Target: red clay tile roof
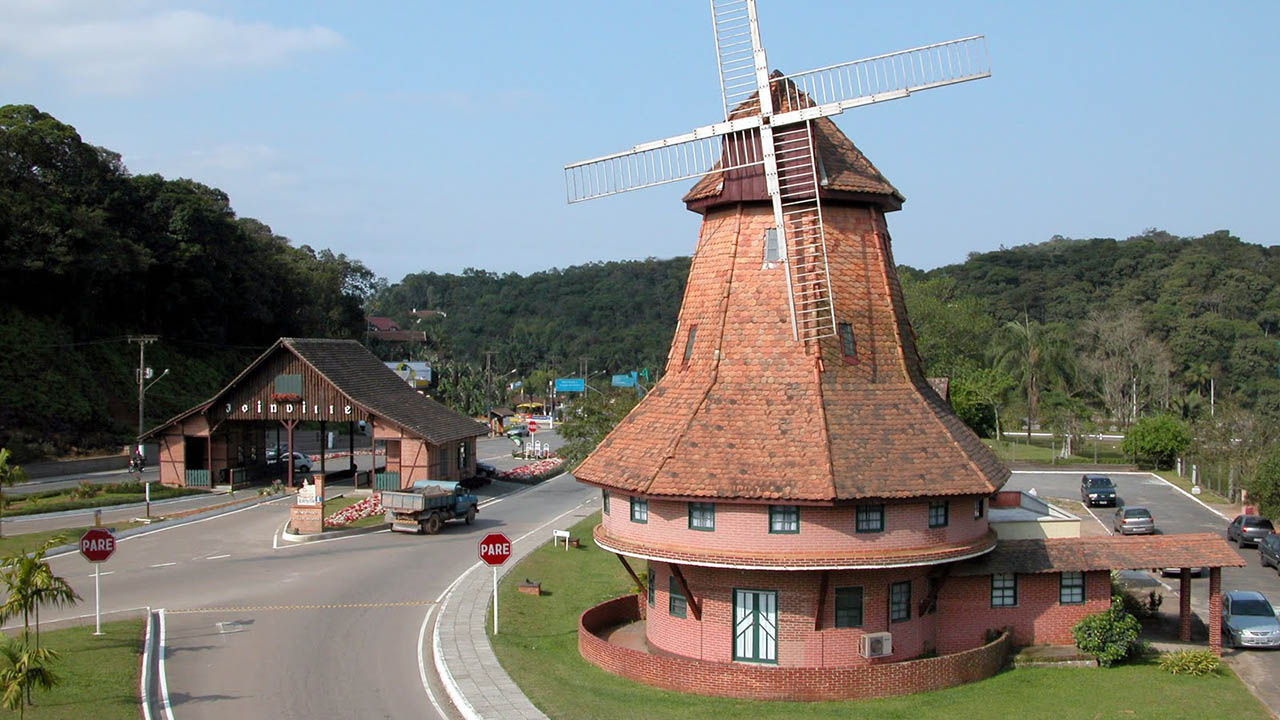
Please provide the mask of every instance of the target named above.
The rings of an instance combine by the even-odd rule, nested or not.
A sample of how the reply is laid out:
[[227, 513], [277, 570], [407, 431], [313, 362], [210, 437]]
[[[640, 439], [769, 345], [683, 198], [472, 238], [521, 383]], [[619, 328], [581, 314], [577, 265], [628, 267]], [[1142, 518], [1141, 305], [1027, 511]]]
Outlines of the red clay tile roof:
[[[709, 211], [704, 220], [664, 377], [574, 473], [585, 482], [641, 495], [833, 502], [861, 498], [987, 495], [1001, 487], [1010, 472], [937, 395], [922, 373], [889, 246], [883, 211], [876, 205], [839, 204], [823, 210], [836, 321], [849, 323], [856, 345], [856, 361], [848, 364], [836, 337], [803, 344], [792, 339], [783, 268], [762, 266], [764, 231], [773, 226], [771, 208], [764, 203]], [[697, 327], [689, 363], [683, 362], [690, 327]]]
[[[835, 191], [883, 196], [890, 209], [897, 209], [905, 199], [871, 162], [829, 118], [812, 121], [819, 159], [819, 177], [825, 197]], [[730, 202], [741, 200], [767, 200], [762, 165], [728, 173], [714, 171], [702, 177], [682, 199], [688, 203], [720, 197]], [[789, 98], [797, 98], [796, 108], [813, 105], [806, 94], [800, 92], [788, 80], [785, 94], [775, 80], [773, 93], [775, 112], [784, 112], [793, 109]], [[732, 111], [731, 119], [759, 111], [757, 98], [754, 94]], [[772, 77], [777, 78], [782, 74], [775, 70]]]
[[995, 573], [1035, 573], [1124, 569], [1147, 569], [1171, 567], [1242, 567], [1247, 563], [1218, 534], [1209, 533], [1141, 536], [1113, 536], [999, 541], [994, 551], [980, 558], [956, 565], [951, 572], [957, 575], [987, 575]]
[[377, 331], [395, 331], [400, 329], [393, 319], [387, 317], [371, 316], [367, 318], [368, 325]]
[[991, 531], [980, 537], [964, 541], [911, 548], [875, 548], [860, 552], [834, 552], [830, 549], [816, 548], [808, 552], [789, 551], [772, 553], [746, 551], [737, 553], [646, 541], [642, 543], [610, 536], [601, 523], [592, 530], [595, 542], [604, 549], [630, 556], [703, 566], [772, 569], [809, 569], [878, 568], [943, 563], [987, 553], [996, 545], [996, 534]]

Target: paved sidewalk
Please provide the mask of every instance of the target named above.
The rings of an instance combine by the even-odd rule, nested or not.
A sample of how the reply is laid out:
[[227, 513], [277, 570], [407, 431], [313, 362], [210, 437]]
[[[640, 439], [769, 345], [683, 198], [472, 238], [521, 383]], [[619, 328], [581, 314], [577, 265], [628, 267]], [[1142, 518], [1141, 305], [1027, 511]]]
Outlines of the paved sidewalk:
[[[462, 715], [469, 720], [484, 718], [503, 720], [510, 718], [543, 719], [547, 717], [533, 705], [500, 665], [491, 647], [486, 628], [486, 621], [491, 612], [489, 602], [492, 589], [492, 574], [489, 568], [478, 563], [464, 574], [443, 602], [437, 617], [433, 643], [436, 669], [452, 701]], [[524, 557], [550, 539], [550, 529], [566, 516], [599, 501], [594, 498], [568, 511], [514, 542], [512, 558], [498, 571], [500, 579]], [[501, 630], [501, 608], [499, 608], [499, 630]]]

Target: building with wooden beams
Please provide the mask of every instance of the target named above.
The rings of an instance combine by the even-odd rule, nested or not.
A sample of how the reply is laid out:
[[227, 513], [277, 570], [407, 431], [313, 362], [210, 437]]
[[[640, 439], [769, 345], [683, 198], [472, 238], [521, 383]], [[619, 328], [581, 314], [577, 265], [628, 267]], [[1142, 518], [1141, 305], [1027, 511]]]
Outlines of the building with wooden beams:
[[[158, 463], [163, 485], [207, 488], [217, 484], [246, 482], [274, 471], [268, 467], [268, 437], [276, 437], [271, 447], [285, 446], [285, 458], [292, 456], [295, 429], [302, 423], [318, 423], [322, 435], [337, 422], [347, 426], [349, 457], [338, 464], [355, 471], [355, 425], [362, 422], [369, 428], [372, 447], [361, 448], [385, 459], [385, 467], [374, 474], [374, 489], [402, 489], [419, 480], [460, 480], [474, 475], [476, 438], [487, 433], [487, 427], [415, 391], [357, 341], [348, 340], [281, 338], [213, 397], [144, 434], [159, 444]], [[286, 484], [293, 485], [294, 463], [286, 462], [283, 467]], [[323, 452], [313, 467], [321, 473], [330, 469]]]

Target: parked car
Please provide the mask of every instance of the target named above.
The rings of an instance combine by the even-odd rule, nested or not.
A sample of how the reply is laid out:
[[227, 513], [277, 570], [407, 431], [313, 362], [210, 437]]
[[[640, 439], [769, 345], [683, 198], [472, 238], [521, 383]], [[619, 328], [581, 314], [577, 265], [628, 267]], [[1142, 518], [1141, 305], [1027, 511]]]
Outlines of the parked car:
[[482, 462], [476, 462], [476, 473], [480, 476], [489, 479], [496, 478], [499, 472], [496, 467], [490, 464]]
[[1270, 520], [1257, 515], [1237, 515], [1227, 527], [1227, 540], [1239, 543], [1241, 547], [1248, 545], [1256, 546], [1263, 537], [1274, 532], [1274, 528]]
[[1116, 510], [1113, 519], [1113, 530], [1121, 535], [1138, 534], [1155, 534], [1154, 518], [1146, 508], [1134, 506], [1127, 506]]
[[[1180, 576], [1181, 569], [1177, 567], [1167, 567], [1161, 569], [1161, 576], [1171, 576], [1176, 577]], [[1203, 567], [1189, 567], [1191, 577], [1203, 577], [1207, 572], [1207, 568]]]
[[527, 426], [521, 425], [520, 426], [516, 426], [506, 430], [505, 435], [509, 438], [524, 437], [528, 437], [530, 434]]
[[482, 487], [490, 483], [498, 474], [497, 469], [488, 463], [476, 462], [476, 474], [472, 477], [465, 479], [460, 482], [465, 489], [474, 489]]
[[1082, 476], [1081, 485], [1081, 494], [1082, 502], [1087, 506], [1104, 505], [1117, 506], [1117, 497], [1116, 486], [1109, 477], [1100, 475], [1087, 474]]
[[1233, 647], [1280, 647], [1280, 621], [1277, 620], [1275, 610], [1263, 594], [1255, 591], [1234, 590], [1226, 592], [1222, 599], [1222, 630], [1225, 645]]
[[1278, 573], [1280, 573], [1280, 535], [1273, 533], [1265, 536], [1258, 544], [1260, 558], [1260, 562], [1263, 567], [1271, 566], [1276, 568]]
[[[313, 467], [312, 462], [308, 456], [299, 452], [292, 452], [295, 473], [310, 473]], [[273, 459], [267, 463], [272, 466], [280, 466], [283, 462]], [[287, 451], [281, 453], [282, 457]]]

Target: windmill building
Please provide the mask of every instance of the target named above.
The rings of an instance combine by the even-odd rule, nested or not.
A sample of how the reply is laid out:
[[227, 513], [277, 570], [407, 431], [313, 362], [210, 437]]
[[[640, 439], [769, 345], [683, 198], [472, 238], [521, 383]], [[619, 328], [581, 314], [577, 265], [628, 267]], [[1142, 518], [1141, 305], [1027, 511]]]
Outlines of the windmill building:
[[[1010, 471], [953, 413], [923, 373], [893, 260], [886, 214], [901, 208], [904, 198], [828, 117], [812, 117], [786, 127], [775, 119], [819, 107], [800, 78], [758, 73], [769, 102], [752, 93], [726, 109], [727, 130], [710, 167], [705, 166], [683, 202], [703, 219], [664, 377], [574, 473], [581, 482], [601, 488], [604, 514], [593, 535], [598, 547], [616, 553], [642, 590], [586, 610], [580, 621], [579, 648], [586, 659], [613, 673], [674, 690], [736, 697], [817, 700], [898, 694], [945, 687], [989, 676], [1002, 666], [1011, 646], [1040, 643], [1071, 644], [1070, 625], [1109, 606], [1112, 568], [1210, 565], [1215, 600], [1220, 567], [1240, 561], [1216, 536], [1125, 538], [1026, 537], [1002, 541], [991, 512], [1019, 508], [1021, 494], [1001, 491]], [[625, 153], [569, 169], [571, 198], [583, 199], [630, 188], [597, 187], [590, 164], [627, 163]], [[629, 623], [643, 628], [643, 648], [609, 641], [611, 631]], [[732, 122], [772, 112], [776, 122], [741, 131]], [[753, 2], [711, 5], [745, 5], [757, 47]], [[726, 35], [716, 15], [718, 48]], [[1189, 604], [1182, 611], [1189, 634]]]

